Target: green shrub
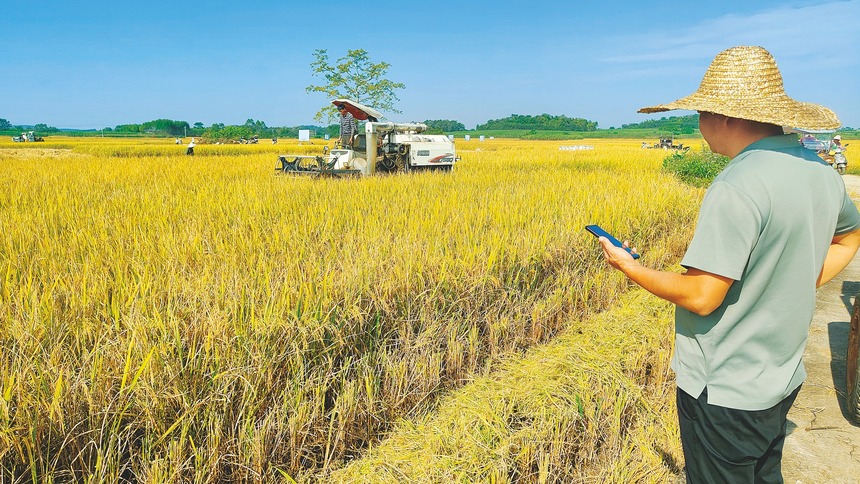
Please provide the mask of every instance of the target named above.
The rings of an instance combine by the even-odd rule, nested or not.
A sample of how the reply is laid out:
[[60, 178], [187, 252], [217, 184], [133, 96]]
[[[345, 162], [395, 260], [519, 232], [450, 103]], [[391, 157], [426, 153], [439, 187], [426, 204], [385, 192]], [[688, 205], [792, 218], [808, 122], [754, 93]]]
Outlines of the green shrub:
[[728, 164], [729, 158], [711, 151], [706, 148], [695, 151], [691, 150], [675, 152], [663, 159], [663, 170], [672, 173], [684, 182], [697, 187], [706, 187]]

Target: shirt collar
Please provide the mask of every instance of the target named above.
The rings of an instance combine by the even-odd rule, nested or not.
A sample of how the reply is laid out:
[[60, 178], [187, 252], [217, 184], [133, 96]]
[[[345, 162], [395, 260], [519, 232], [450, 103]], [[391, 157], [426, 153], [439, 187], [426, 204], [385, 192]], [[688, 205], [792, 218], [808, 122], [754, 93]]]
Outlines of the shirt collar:
[[799, 139], [797, 134], [793, 133], [792, 134], [788, 134], [766, 137], [752, 143], [742, 150], [739, 155], [752, 150], [784, 150], [799, 147]]

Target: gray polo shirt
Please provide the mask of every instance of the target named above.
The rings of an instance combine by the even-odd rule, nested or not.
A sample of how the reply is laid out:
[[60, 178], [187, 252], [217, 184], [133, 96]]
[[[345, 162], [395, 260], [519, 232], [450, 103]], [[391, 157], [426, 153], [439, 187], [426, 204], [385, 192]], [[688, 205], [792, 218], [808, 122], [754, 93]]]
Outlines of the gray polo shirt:
[[772, 407], [798, 387], [806, 376], [802, 358], [815, 305], [816, 283], [833, 236], [860, 228], [860, 214], [847, 194], [841, 176], [809, 150], [800, 145], [795, 134], [766, 138], [750, 145], [729, 163], [708, 189], [701, 208], [694, 236], [681, 264], [735, 280], [721, 306], [708, 316], [700, 317], [680, 307], [676, 307], [676, 340], [672, 368], [676, 371], [678, 387], [695, 398], [707, 387], [709, 404], [744, 410], [760, 410]]

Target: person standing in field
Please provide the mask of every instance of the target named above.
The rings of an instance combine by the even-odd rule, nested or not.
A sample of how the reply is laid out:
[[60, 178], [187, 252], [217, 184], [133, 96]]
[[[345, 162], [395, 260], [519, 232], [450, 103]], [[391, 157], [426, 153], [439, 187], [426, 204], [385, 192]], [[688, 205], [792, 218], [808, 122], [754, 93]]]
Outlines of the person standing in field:
[[340, 129], [339, 144], [346, 147], [351, 147], [353, 138], [357, 131], [356, 121], [351, 113], [347, 112], [345, 104], [338, 104], [337, 109], [341, 116], [340, 121]]
[[186, 155], [191, 156], [195, 155], [194, 154], [194, 148], [196, 145], [195, 138], [192, 138], [187, 147], [186, 151]]
[[698, 111], [700, 132], [713, 151], [732, 158], [728, 165], [712, 182], [702, 202], [695, 232], [681, 263], [685, 273], [664, 272], [646, 267], [603, 237], [600, 241], [607, 262], [646, 290], [675, 304], [675, 349], [671, 365], [676, 374], [678, 415], [688, 483], [720, 482], [735, 483], [782, 482], [781, 464], [787, 414], [806, 376], [802, 358], [815, 306], [815, 290], [847, 266], [860, 246], [860, 214], [847, 194], [841, 177], [814, 153], [801, 147], [797, 134], [784, 134], [783, 126], [816, 130], [837, 129], [840, 123], [834, 112], [822, 106], [796, 101], [785, 94], [781, 75], [773, 57], [764, 48], [743, 46], [728, 49], [716, 56], [695, 93], [670, 103], [640, 109], [644, 114], [679, 109]]

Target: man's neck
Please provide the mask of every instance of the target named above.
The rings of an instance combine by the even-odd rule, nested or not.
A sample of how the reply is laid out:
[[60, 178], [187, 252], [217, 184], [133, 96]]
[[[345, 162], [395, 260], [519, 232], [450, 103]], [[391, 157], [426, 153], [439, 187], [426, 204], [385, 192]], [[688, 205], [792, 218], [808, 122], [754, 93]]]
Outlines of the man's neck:
[[783, 134], [782, 128], [772, 125], [741, 120], [734, 119], [735, 122], [729, 123], [731, 133], [726, 140], [726, 153], [722, 153], [730, 158], [734, 158], [750, 145], [767, 137], [776, 136]]

